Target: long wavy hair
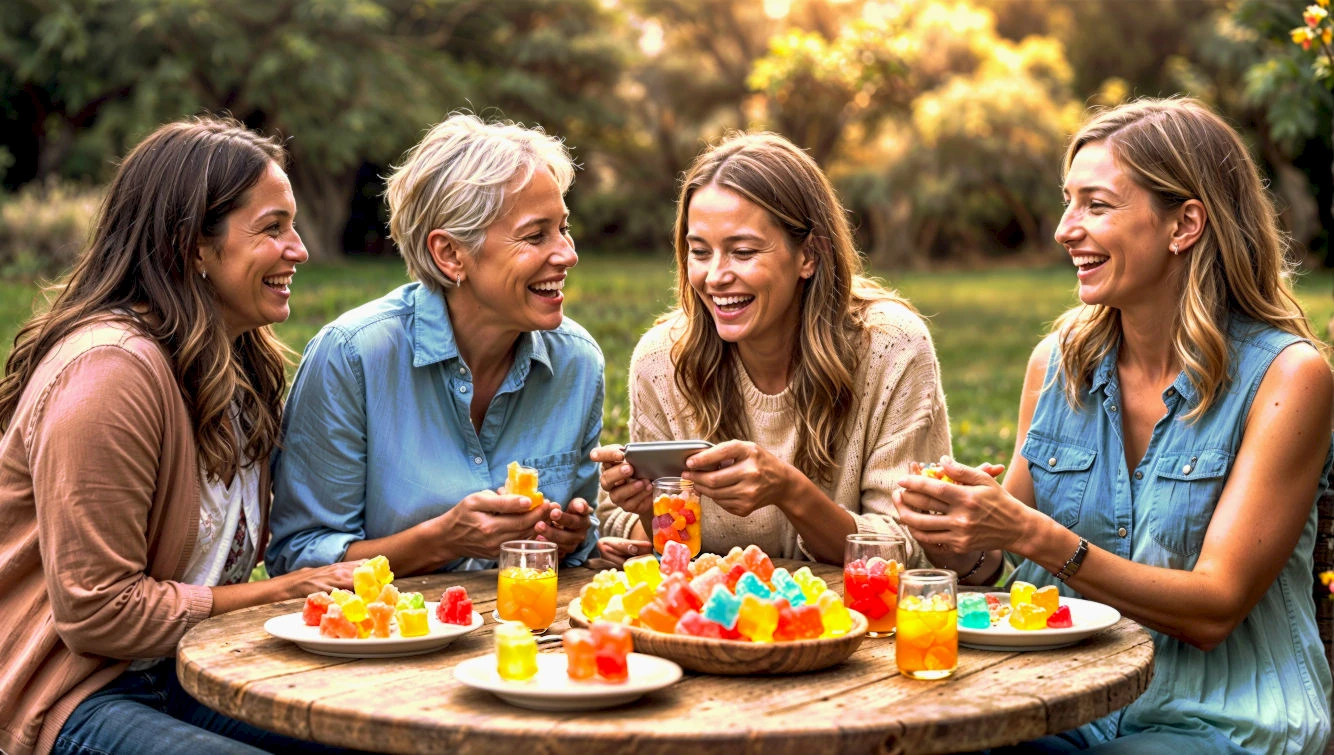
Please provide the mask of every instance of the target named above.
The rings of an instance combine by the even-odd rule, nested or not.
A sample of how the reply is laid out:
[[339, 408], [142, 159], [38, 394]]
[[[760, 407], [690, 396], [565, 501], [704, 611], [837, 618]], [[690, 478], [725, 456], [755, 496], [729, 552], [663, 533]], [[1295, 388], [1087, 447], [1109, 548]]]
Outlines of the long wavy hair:
[[[1202, 236], [1188, 252], [1188, 266], [1172, 329], [1173, 350], [1200, 400], [1186, 416], [1187, 420], [1202, 417], [1227, 388], [1229, 355], [1226, 330], [1231, 313], [1238, 313], [1308, 340], [1329, 359], [1329, 348], [1314, 333], [1292, 290], [1293, 266], [1287, 258], [1288, 239], [1279, 229], [1276, 212], [1256, 165], [1238, 134], [1222, 119], [1196, 100], [1146, 98], [1099, 112], [1073, 137], [1063, 160], [1063, 173], [1067, 173], [1080, 148], [1093, 143], [1104, 143], [1120, 166], [1136, 184], [1149, 192], [1159, 213], [1168, 213], [1192, 198], [1202, 202], [1208, 217]], [[1119, 342], [1121, 335], [1120, 311], [1101, 305], [1080, 305], [1064, 313], [1052, 327], [1058, 336], [1065, 397], [1072, 407], [1079, 407], [1097, 366]]]
[[791, 410], [799, 429], [794, 465], [814, 481], [829, 481], [835, 466], [835, 450], [841, 445], [843, 424], [855, 401], [853, 381], [867, 339], [865, 314], [874, 303], [890, 301], [909, 306], [906, 300], [864, 275], [863, 263], [855, 247], [847, 215], [827, 177], [812, 158], [783, 137], [772, 133], [737, 133], [702, 153], [686, 172], [678, 203], [675, 230], [678, 309], [663, 318], [684, 318], [684, 332], [672, 348], [676, 384], [683, 393], [702, 436], [713, 441], [751, 437], [737, 373], [741, 366], [736, 346], [721, 339], [707, 306], [690, 286], [688, 275], [688, 212], [693, 195], [711, 184], [733, 191], [764, 209], [787, 235], [793, 251], [807, 250], [816, 260], [814, 274], [799, 284], [800, 324], [794, 343], [789, 397]]
[[[233, 119], [202, 117], [160, 126], [124, 158], [103, 200], [87, 249], [64, 279], [47, 290], [49, 309], [32, 317], [19, 329], [0, 384], [0, 429], [8, 429], [24, 389], [45, 355], [62, 339], [91, 320], [105, 317], [127, 319], [140, 331], [160, 344], [168, 356], [192, 422], [201, 465], [211, 479], [230, 479], [243, 462], [265, 461], [278, 440], [288, 351], [265, 326], [230, 340], [210, 282], [194, 272], [197, 253], [215, 253], [226, 234], [228, 215], [244, 202], [271, 162], [286, 168], [286, 153], [278, 141], [255, 134]], [[230, 418], [233, 404], [239, 409], [240, 438]]]

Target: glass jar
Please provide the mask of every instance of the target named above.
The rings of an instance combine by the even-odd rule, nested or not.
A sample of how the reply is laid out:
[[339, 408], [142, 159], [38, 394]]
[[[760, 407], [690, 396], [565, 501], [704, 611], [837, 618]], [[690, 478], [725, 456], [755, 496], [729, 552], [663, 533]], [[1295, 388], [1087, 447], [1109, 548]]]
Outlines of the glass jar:
[[691, 482], [679, 477], [663, 477], [653, 481], [653, 503], [652, 534], [655, 552], [661, 555], [667, 542], [674, 540], [680, 542], [689, 548], [691, 558], [697, 556], [701, 549], [701, 523], [702, 512], [699, 496]]
[[896, 660], [899, 670], [903, 675], [919, 679], [940, 679], [951, 675], [957, 666], [958, 644], [957, 611], [956, 605], [957, 577], [954, 571], [935, 569], [904, 570], [900, 575], [897, 614]]

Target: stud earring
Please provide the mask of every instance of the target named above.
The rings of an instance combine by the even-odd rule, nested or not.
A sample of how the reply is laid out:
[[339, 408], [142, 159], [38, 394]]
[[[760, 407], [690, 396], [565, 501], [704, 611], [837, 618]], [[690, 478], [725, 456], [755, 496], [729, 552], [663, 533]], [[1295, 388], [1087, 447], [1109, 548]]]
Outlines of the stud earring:
[[1169, 248], [1172, 254], [1175, 255], [1179, 254], [1179, 249], [1177, 243], [1172, 243]]
[[200, 273], [201, 277], [203, 280], [207, 280], [207, 271], [205, 270], [201, 270]]

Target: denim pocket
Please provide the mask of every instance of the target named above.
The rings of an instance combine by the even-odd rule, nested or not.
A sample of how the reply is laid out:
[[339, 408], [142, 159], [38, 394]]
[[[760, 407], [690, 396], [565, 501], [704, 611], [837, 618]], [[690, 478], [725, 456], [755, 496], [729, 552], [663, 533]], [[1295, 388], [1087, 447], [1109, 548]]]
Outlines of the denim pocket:
[[[1191, 556], [1199, 553], [1219, 497], [1235, 456], [1221, 449], [1205, 449], [1197, 451], [1163, 454], [1154, 465], [1155, 487], [1150, 494], [1156, 505], [1150, 528], [1154, 540], [1162, 547], [1178, 555]], [[1140, 492], [1142, 498], [1147, 491]]]
[[554, 486], [568, 482], [574, 478], [580, 458], [580, 453], [572, 451], [523, 459], [519, 462], [521, 466], [535, 468], [539, 474], [539, 488], [544, 489], [549, 485]]
[[1020, 450], [1021, 455], [1029, 462], [1030, 475], [1033, 481], [1036, 507], [1069, 529], [1079, 522], [1083, 502], [1097, 454], [1096, 449], [1053, 438], [1031, 431]]

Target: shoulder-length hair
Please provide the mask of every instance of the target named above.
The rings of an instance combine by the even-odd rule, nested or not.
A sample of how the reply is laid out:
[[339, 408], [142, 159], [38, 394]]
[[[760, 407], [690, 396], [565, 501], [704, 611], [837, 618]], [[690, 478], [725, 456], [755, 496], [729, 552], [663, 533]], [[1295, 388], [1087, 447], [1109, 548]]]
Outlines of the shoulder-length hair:
[[[1118, 164], [1136, 184], [1149, 192], [1159, 213], [1170, 212], [1192, 198], [1203, 203], [1207, 216], [1204, 232], [1188, 253], [1188, 267], [1172, 330], [1173, 349], [1198, 397], [1199, 403], [1185, 417], [1193, 420], [1204, 414], [1227, 388], [1229, 355], [1226, 330], [1231, 313], [1238, 313], [1309, 340], [1326, 355], [1329, 348], [1315, 335], [1291, 287], [1293, 267], [1286, 257], [1287, 239], [1278, 227], [1276, 212], [1257, 167], [1237, 132], [1196, 99], [1144, 99], [1097, 113], [1073, 138], [1063, 159], [1063, 174], [1067, 174], [1078, 151], [1091, 143], [1104, 143]], [[1082, 305], [1065, 312], [1056, 322], [1065, 395], [1072, 407], [1079, 407], [1098, 363], [1118, 344], [1121, 335], [1119, 310], [1099, 305]]]
[[[19, 330], [0, 385], [0, 427], [8, 428], [26, 385], [44, 356], [62, 339], [91, 319], [109, 316], [129, 319], [169, 355], [179, 388], [191, 418], [202, 467], [211, 478], [229, 479], [244, 461], [265, 461], [278, 440], [288, 351], [265, 326], [230, 340], [210, 282], [194, 272], [196, 254], [218, 248], [226, 234], [228, 215], [242, 204], [272, 162], [286, 168], [286, 152], [276, 139], [261, 137], [231, 118], [201, 117], [160, 126], [123, 159], [102, 203], [88, 248], [66, 277], [49, 290], [50, 309], [31, 318]], [[240, 440], [230, 419], [233, 405], [239, 410]]]
[[880, 301], [908, 302], [864, 275], [862, 261], [854, 246], [847, 215], [827, 177], [810, 156], [783, 137], [772, 133], [742, 133], [733, 135], [698, 156], [685, 175], [677, 207], [675, 237], [678, 313], [685, 321], [685, 330], [672, 349], [676, 381], [704, 438], [714, 441], [750, 437], [737, 370], [741, 369], [736, 347], [720, 338], [708, 309], [693, 290], [688, 279], [688, 213], [692, 197], [706, 185], [725, 187], [764, 209], [787, 235], [793, 251], [805, 250], [817, 260], [813, 276], [800, 284], [800, 325], [794, 341], [789, 399], [799, 429], [794, 465], [815, 482], [831, 480], [845, 419], [850, 415], [855, 399], [853, 381], [865, 343], [865, 316], [870, 306]]

